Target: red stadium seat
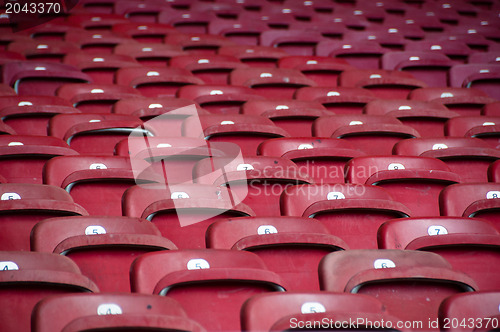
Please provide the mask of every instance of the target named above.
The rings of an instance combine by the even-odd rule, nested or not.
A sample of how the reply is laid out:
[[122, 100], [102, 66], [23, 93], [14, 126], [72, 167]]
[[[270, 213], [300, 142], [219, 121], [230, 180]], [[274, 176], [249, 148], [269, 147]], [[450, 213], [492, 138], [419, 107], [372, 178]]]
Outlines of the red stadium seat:
[[36, 224], [32, 231], [31, 240], [31, 250], [38, 252], [56, 253], [71, 258], [79, 267], [83, 274], [91, 279], [99, 288], [101, 292], [130, 292], [129, 270], [134, 259], [144, 253], [162, 250], [172, 250], [178, 248], [171, 241], [161, 236], [160, 232], [151, 222], [137, 218], [117, 217], [62, 217], [46, 219]]
[[493, 223], [497, 230], [500, 230], [500, 221], [498, 217], [498, 205], [500, 201], [498, 200], [500, 187], [498, 183], [466, 183], [464, 184], [456, 184], [444, 189], [439, 196], [441, 215], [446, 216], [469, 217], [475, 217], [488, 220]]
[[404, 125], [397, 119], [389, 116], [379, 115], [351, 115], [343, 114], [326, 117], [319, 117], [313, 124], [313, 136], [318, 137], [328, 137], [344, 139], [352, 144], [358, 149], [368, 154], [391, 155], [393, 145], [404, 139], [411, 138], [420, 137], [420, 134], [414, 129], [408, 126]]
[[398, 118], [404, 124], [414, 128], [423, 137], [435, 137], [444, 136], [444, 128], [447, 120], [460, 115], [456, 112], [450, 111], [447, 107], [440, 103], [432, 101], [427, 101], [400, 99], [377, 99], [366, 104], [364, 108], [363, 113], [370, 115], [386, 115]]
[[427, 138], [409, 139], [401, 141], [395, 144], [393, 153], [397, 155], [418, 156], [432, 157], [442, 160], [450, 167], [451, 171], [459, 175], [462, 182], [485, 182], [488, 180], [487, 175], [487, 168], [495, 161], [500, 159], [500, 151], [492, 148], [485, 142], [478, 139], [461, 137], [440, 137], [438, 138]]
[[[298, 328], [308, 328], [323, 329], [343, 326], [355, 330], [371, 330], [369, 323], [386, 321], [385, 326], [390, 324], [395, 326], [397, 319], [386, 312], [383, 304], [375, 298], [364, 295], [320, 291], [322, 292], [298, 292], [268, 293], [254, 296], [245, 302], [241, 309], [242, 321], [242, 329], [249, 332], [282, 330]], [[354, 323], [349, 326], [349, 321]], [[403, 328], [396, 331], [404, 331]]]
[[129, 56], [135, 59], [136, 61], [145, 66], [156, 67], [154, 66], [163, 67], [168, 64], [169, 59], [175, 56], [184, 54], [180, 46], [168, 44], [146, 43], [130, 44], [123, 44], [117, 45], [114, 49], [113, 54]]
[[3, 330], [7, 332], [31, 332], [30, 323], [31, 313], [37, 302], [52, 295], [59, 295], [69, 293], [92, 293], [99, 292], [98, 287], [89, 279], [81, 274], [76, 264], [68, 258], [57, 254], [11, 251], [0, 251], [1, 266], [0, 271], [1, 296], [0, 305], [0, 312], [3, 318]]
[[318, 264], [322, 257], [331, 252], [348, 249], [343, 240], [330, 234], [324, 225], [314, 219], [295, 217], [254, 217], [222, 220], [218, 221], [209, 226], [206, 234], [207, 248], [241, 250], [253, 252], [260, 256], [270, 270], [278, 274], [287, 285], [287, 290], [301, 291], [308, 291], [319, 290], [319, 285], [317, 271]]
[[289, 137], [289, 134], [282, 129], [278, 127], [270, 120], [264, 117], [251, 115], [234, 115], [230, 114], [226, 115], [211, 114], [209, 115], [200, 115], [197, 117], [190, 117], [185, 120], [182, 125], [182, 135], [188, 137], [203, 138], [211, 142], [225, 142], [237, 144], [240, 148], [243, 155], [248, 156], [256, 156], [258, 145], [268, 138]]
[[442, 300], [457, 293], [472, 292], [479, 289], [476, 283], [467, 275], [453, 270], [450, 264], [442, 257], [434, 253], [408, 250], [348, 250], [327, 255], [320, 264], [319, 268], [320, 282], [322, 290], [339, 292], [365, 294], [375, 297], [385, 305], [388, 312], [404, 321], [433, 321], [437, 319], [439, 306]]
[[344, 167], [346, 162], [355, 157], [365, 155], [364, 153], [358, 150], [351, 144], [345, 140], [333, 138], [317, 137], [299, 137], [287, 138], [281, 138], [269, 139], [260, 144], [258, 148], [258, 154], [264, 156], [283, 157], [291, 160], [317, 184], [328, 183], [344, 183]]
[[450, 72], [450, 86], [457, 87], [474, 88], [483, 91], [490, 97], [496, 99], [500, 99], [500, 93], [498, 93], [500, 81], [500, 64], [493, 63], [495, 64], [464, 64], [451, 67]]
[[264, 97], [269, 98], [291, 99], [296, 90], [303, 87], [316, 86], [315, 82], [309, 79], [298, 70], [294, 69], [270, 68], [241, 68], [233, 70], [229, 77], [229, 83], [233, 85], [249, 87], [257, 91]]
[[401, 202], [410, 209], [410, 216], [415, 217], [439, 216], [439, 206], [438, 197], [440, 193], [445, 187], [460, 182], [460, 177], [456, 174], [451, 172], [450, 168], [442, 161], [434, 158], [426, 157], [404, 156], [366, 156], [354, 158], [346, 164], [346, 182], [356, 184], [376, 185], [388, 190], [394, 200]]
[[[135, 185], [139, 178], [138, 174], [134, 174], [134, 166], [139, 168], [140, 162], [144, 163], [143, 169], [147, 168], [148, 164], [144, 161], [140, 160], [136, 161], [131, 161], [130, 157], [108, 156], [73, 156], [57, 157], [46, 163], [44, 170], [44, 183], [65, 189], [75, 201], [88, 209], [90, 215], [105, 215], [118, 216], [122, 215], [121, 201], [124, 191], [131, 186]], [[159, 174], [158, 177], [151, 176], [147, 179], [143, 180], [147, 182], [161, 179]]]
[[59, 330], [82, 330], [103, 329], [107, 330], [114, 329], [131, 329], [144, 331], [151, 329], [162, 332], [174, 330], [187, 330], [195, 332], [203, 332], [204, 328], [189, 318], [178, 302], [167, 297], [139, 294], [118, 294], [72, 294], [56, 296], [49, 299], [45, 299], [35, 306], [33, 313], [32, 332], [47, 332]]
[[231, 217], [254, 216], [255, 214], [246, 204], [240, 203], [242, 201], [232, 191], [226, 188], [211, 185], [189, 184], [172, 184], [167, 186], [163, 185], [140, 185], [132, 187], [123, 194], [123, 213], [127, 216], [147, 219], [153, 222], [161, 232], [163, 236], [171, 240], [180, 248], [205, 248], [205, 233], [208, 226], [217, 220]]
[[[236, 330], [240, 328], [240, 308], [244, 301], [252, 296], [260, 293], [285, 290], [281, 280], [278, 275], [266, 269], [262, 260], [255, 254], [242, 251], [204, 249], [206, 250], [176, 250], [165, 252], [144, 254], [133, 263], [131, 270], [131, 279], [133, 291], [138, 293], [163, 295], [177, 300], [185, 310], [189, 317], [197, 321], [210, 331], [221, 331]], [[219, 296], [222, 292], [226, 296]]]
[[9, 183], [11, 184], [0, 184], [0, 220], [3, 230], [1, 238], [0, 250], [7, 250], [30, 251], [30, 231], [35, 224], [46, 218], [55, 217], [87, 215], [87, 212], [79, 205], [75, 203], [69, 194], [60, 188], [45, 185], [33, 184]]
[[312, 179], [303, 172], [298, 166], [288, 159], [284, 158], [260, 156], [254, 157], [244, 156], [242, 160], [235, 159], [230, 157], [203, 159], [196, 164], [193, 173], [194, 182], [203, 184], [230, 187], [237, 197], [241, 198], [243, 203], [247, 205], [254, 211], [257, 216], [280, 216], [279, 201], [280, 195], [287, 188], [299, 184], [307, 184], [312, 183]]
[[369, 102], [377, 99], [374, 93], [367, 89], [347, 87], [305, 87], [307, 88], [302, 88], [296, 91], [294, 98], [300, 100], [315, 101], [320, 103], [329, 110], [335, 112], [335, 114], [361, 114], [364, 106]]
[[[439, 311], [439, 316], [440, 328], [455, 332], [474, 331], [486, 331], [496, 328], [499, 317], [499, 304], [500, 292], [496, 291], [487, 292], [480, 291], [470, 293], [458, 294], [445, 299], [440, 306]], [[458, 325], [454, 326], [452, 322], [473, 322], [469, 328], [468, 324]]]
[[138, 118], [134, 116], [121, 114], [62, 114], [54, 116], [50, 121], [48, 130], [50, 135], [62, 139], [73, 149], [81, 154], [98, 155], [113, 155], [115, 145], [121, 140], [126, 138], [133, 133], [141, 133], [147, 136], [154, 136], [151, 131], [142, 127], [143, 122]]
[[57, 63], [50, 62], [30, 61], [20, 61], [16, 62], [10, 62], [3, 65], [3, 72], [2, 79], [4, 83], [14, 88], [17, 94], [21, 96], [34, 95], [55, 96], [57, 88], [66, 83], [79, 83], [83, 82], [87, 83], [91, 82], [91, 78], [74, 67]]
[[500, 260], [500, 233], [489, 223], [483, 220], [472, 218], [446, 217], [435, 217], [433, 218], [413, 218], [387, 221], [380, 228], [378, 232], [379, 248], [384, 249], [395, 249], [429, 251], [436, 253], [445, 258], [452, 266], [454, 270], [463, 272], [471, 277], [477, 284], [480, 290], [499, 290], [500, 282], [491, 276], [497, 274]]
[[110, 113], [112, 107], [117, 101], [121, 99], [141, 96], [140, 92], [130, 87], [123, 86], [112, 84], [63, 84], [57, 91], [57, 96], [67, 99], [69, 101], [78, 109], [83, 113]]
[[294, 136], [300, 137], [301, 136], [307, 137], [312, 135], [311, 125], [316, 118], [323, 116], [333, 115], [334, 113], [326, 110], [324, 106], [318, 102], [314, 101], [298, 100], [274, 99], [256, 100], [254, 99], [247, 102], [241, 106], [241, 113], [245, 115], [258, 115], [266, 117], [270, 119], [279, 127], [290, 133], [294, 133]]
[[442, 103], [450, 110], [458, 113], [461, 115], [480, 115], [482, 109], [485, 105], [497, 101], [489, 97], [482, 91], [477, 89], [471, 88], [441, 87], [437, 87], [435, 88], [422, 88], [413, 90], [409, 95], [408, 99], [413, 100], [432, 101]]
[[325, 39], [320, 32], [312, 30], [299, 30], [290, 29], [286, 30], [270, 30], [262, 32], [260, 36], [260, 45], [265, 46], [269, 46], [279, 48], [291, 55], [303, 55], [310, 56], [314, 55], [316, 46], [320, 42]]
[[393, 218], [404, 218], [410, 215], [409, 209], [392, 198], [387, 191], [371, 186], [347, 184], [327, 184], [325, 185], [303, 185], [290, 187], [285, 190], [281, 196], [280, 202], [282, 215], [290, 216], [314, 218], [322, 222], [330, 232], [344, 240], [351, 249], [377, 249], [376, 236], [377, 230], [382, 223]]
[[203, 108], [213, 114], [223, 114], [229, 116], [240, 113], [240, 107], [250, 100], [260, 100], [264, 99], [258, 92], [250, 88], [241, 86], [209, 84], [211, 85], [194, 85], [184, 86], [179, 89], [177, 95], [179, 98], [183, 98], [193, 100]]
[[220, 85], [224, 85], [228, 84], [228, 76], [231, 71], [237, 68], [244, 68], [249, 67], [242, 63], [235, 57], [219, 55], [184, 55], [180, 56], [176, 56], [169, 60], [170, 67], [186, 69], [205, 82], [205, 84]]
[[257, 68], [269, 67], [273, 68], [277, 67], [278, 60], [281, 58], [288, 56], [288, 55], [285, 51], [271, 47], [260, 46], [242, 45], [234, 45], [229, 46], [223, 46], [218, 49], [218, 54], [223, 55], [233, 56], [237, 58], [242, 62], [252, 67], [259, 67]]

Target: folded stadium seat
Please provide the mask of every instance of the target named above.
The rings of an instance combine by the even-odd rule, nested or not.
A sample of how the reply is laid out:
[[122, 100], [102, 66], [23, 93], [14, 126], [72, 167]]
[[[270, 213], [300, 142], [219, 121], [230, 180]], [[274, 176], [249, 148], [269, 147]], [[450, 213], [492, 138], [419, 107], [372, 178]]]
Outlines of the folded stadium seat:
[[358, 31], [356, 30], [352, 31], [348, 31], [342, 36], [346, 41], [350, 41], [365, 42], [374, 41], [384, 48], [391, 51], [400, 51], [404, 50], [405, 46], [408, 42], [408, 41], [401, 32], [402, 31], [396, 29], [378, 28], [374, 26], [366, 30]]
[[1, 174], [5, 177], [8, 182], [17, 183], [23, 183], [42, 184], [42, 169], [47, 161], [56, 156], [62, 156], [79, 155], [76, 151], [70, 148], [65, 142], [58, 138], [45, 136], [11, 135], [0, 135], [0, 156], [1, 154], [0, 165], [2, 170]]
[[36, 40], [42, 41], [49, 40], [64, 40], [65, 35], [68, 31], [73, 30], [84, 30], [77, 25], [71, 22], [66, 21], [64, 18], [56, 18], [42, 24], [34, 26], [26, 30], [26, 31], [31, 39]]
[[[93, 32], [106, 32], [110, 31], [115, 24], [127, 23], [127, 19], [121, 15], [113, 14], [102, 14], [79, 12], [81, 13], [71, 13], [67, 19], [74, 24], [86, 30]], [[117, 4], [115, 2], [115, 7]]]
[[428, 88], [422, 88], [413, 90], [407, 98], [411, 100], [434, 101], [444, 104], [448, 109], [462, 115], [480, 115], [482, 109], [485, 105], [496, 101], [495, 99], [488, 97], [486, 93], [480, 90], [473, 88], [445, 87], [433, 87]]
[[135, 89], [144, 96], [149, 97], [174, 96], [179, 88], [180, 86], [195, 84], [204, 84], [203, 80], [195, 76], [185, 69], [175, 68], [147, 67], [137, 67], [135, 68], [123, 68], [118, 70], [115, 75], [115, 80], [116, 84], [123, 86], [131, 87]]
[[202, 80], [206, 84], [213, 84], [224, 85], [228, 84], [228, 76], [231, 71], [237, 68], [246, 68], [249, 66], [239, 61], [236, 57], [219, 55], [183, 55], [174, 57], [169, 60], [169, 67], [186, 69]]
[[3, 231], [1, 237], [0, 250], [9, 250], [30, 251], [30, 233], [33, 226], [45, 218], [69, 216], [87, 215], [87, 212], [79, 205], [75, 203], [69, 194], [60, 188], [52, 186], [38, 184], [6, 183], [0, 185], [0, 221]]
[[207, 13], [213, 12], [217, 17], [221, 19], [236, 20], [238, 19], [239, 15], [244, 13], [244, 9], [240, 4], [222, 1], [222, 2], [211, 3], [211, 2], [196, 1], [192, 3], [190, 7], [190, 11], [195, 12], [202, 12]]
[[[325, 329], [343, 326], [352, 330], [372, 331], [374, 321], [378, 323], [384, 321], [385, 326], [389, 325], [396, 327], [398, 319], [389, 314], [382, 303], [373, 297], [364, 295], [321, 291], [321, 292], [287, 292], [280, 293], [268, 293], [254, 296], [244, 303], [241, 310], [242, 330], [251, 332], [264, 331], [282, 331], [295, 328], [304, 329]], [[391, 331], [407, 331], [403, 328], [398, 329], [391, 329]], [[349, 326], [349, 321], [354, 323]]]
[[303, 55], [310, 56], [314, 55], [316, 46], [320, 42], [325, 39], [320, 32], [312, 30], [311, 31], [290, 29], [288, 30], [270, 30], [261, 32], [259, 44], [263, 46], [268, 46], [280, 48], [291, 55]]
[[21, 96], [36, 95], [55, 96], [57, 88], [66, 83], [88, 83], [92, 81], [90, 77], [74, 67], [67, 65], [51, 62], [29, 61], [20, 61], [18, 62], [10, 62], [3, 65], [2, 79], [3, 83], [13, 87], [17, 94]]
[[415, 78], [425, 83], [430, 87], [440, 87], [448, 85], [448, 70], [456, 63], [449, 59], [446, 55], [430, 51], [423, 51], [419, 52], [415, 51], [411, 52], [407, 51], [408, 52], [389, 52], [383, 55], [381, 61], [383, 70], [399, 70], [410, 73]]
[[208, 226], [215, 221], [231, 217], [241, 217], [254, 216], [255, 214], [249, 206], [245, 204], [228, 188], [219, 187], [210, 185], [190, 184], [166, 184], [159, 185], [136, 185], [127, 190], [123, 196], [122, 206], [123, 214], [127, 216], [146, 219], [152, 221], [161, 232], [163, 236], [173, 241], [177, 247], [185, 249], [205, 248], [205, 233]]
[[52, 295], [60, 295], [68, 293], [92, 293], [99, 292], [98, 287], [89, 279], [81, 274], [76, 264], [69, 258], [54, 254], [13, 251], [0, 251], [0, 279], [1, 289], [0, 312], [3, 318], [2, 329], [7, 332], [31, 332], [30, 321], [31, 313], [35, 305], [41, 300]]
[[405, 51], [415, 52], [426, 51], [431, 51], [443, 54], [447, 56], [452, 60], [459, 62], [466, 63], [469, 55], [473, 52], [464, 41], [458, 40], [439, 39], [431, 40], [427, 39], [425, 40], [419, 40], [408, 43], [405, 48]]
[[475, 52], [469, 55], [468, 62], [469, 64], [480, 63], [484, 64], [487, 63], [499, 63], [500, 61], [500, 49], [496, 50], [487, 52]]
[[30, 135], [35, 135], [40, 136], [47, 135], [47, 122], [49, 118], [58, 113], [80, 113], [77, 109], [73, 108], [70, 102], [58, 97], [46, 96], [19, 96], [15, 95], [11, 95], [0, 96], [0, 117], [2, 125], [0, 132], [11, 134]]
[[[46, 163], [43, 174], [44, 179], [44, 183], [65, 189], [77, 203], [85, 207], [91, 216], [102, 215], [121, 216], [121, 200], [123, 192], [128, 188], [138, 183], [146, 183], [149, 181], [159, 180], [160, 174], [156, 178], [152, 175], [146, 179], [142, 179], [139, 175], [134, 173], [133, 166], [140, 167], [142, 160], [137, 160], [131, 161], [130, 157], [108, 156], [65, 156], [51, 159], [51, 161]], [[146, 169], [148, 164], [143, 161], [144, 165], [141, 169]]]
[[141, 97], [137, 98], [127, 98], [120, 100], [113, 105], [112, 112], [118, 114], [125, 114], [135, 116], [140, 118], [147, 123], [146, 126], [159, 135], [165, 137], [182, 136], [181, 129], [181, 125], [185, 118], [194, 115], [210, 114], [209, 112], [203, 109], [194, 101], [188, 99], [172, 97], [160, 97], [152, 98]]
[[254, 99], [246, 102], [241, 108], [241, 113], [245, 115], [259, 115], [270, 119], [279, 127], [290, 133], [294, 133], [294, 136], [301, 137], [307, 137], [312, 135], [311, 128], [313, 121], [319, 117], [324, 116], [333, 115], [334, 113], [327, 110], [323, 105], [316, 101], [276, 99], [272, 99], [258, 100]]
[[29, 42], [24, 41], [20, 42], [12, 42], [7, 47], [7, 51], [16, 52], [23, 55], [27, 60], [46, 61], [60, 62], [65, 55], [80, 51], [79, 47], [72, 43], [58, 40], [33, 40]]
[[201, 12], [186, 10], [165, 9], [158, 14], [158, 21], [159, 23], [171, 25], [173, 27], [178, 31], [182, 33], [191, 33], [204, 34], [208, 33], [208, 29], [210, 22], [217, 20], [217, 16], [212, 12]]
[[346, 87], [305, 87], [297, 90], [294, 96], [294, 98], [298, 100], [319, 102], [330, 111], [332, 111], [336, 114], [348, 114], [352, 115], [357, 114], [361, 114], [364, 106], [369, 102], [377, 99], [374, 93], [367, 89]]
[[102, 14], [112, 14], [114, 10], [114, 7], [115, 3], [119, 0], [80, 0], [76, 5], [75, 9], [82, 9], [89, 13]]
[[217, 18], [210, 21], [208, 27], [208, 33], [210, 34], [222, 36], [240, 45], [259, 45], [259, 40], [260, 36], [264, 31], [268, 31], [270, 29], [264, 21], [251, 20], [245, 19], [244, 15], [237, 21]]
[[135, 59], [127, 55], [107, 54], [97, 55], [99, 54], [92, 55], [82, 52], [74, 52], [66, 55], [63, 60], [63, 63], [74, 66], [90, 76], [95, 84], [114, 84], [114, 76], [117, 70], [121, 68], [134, 67], [142, 66]]
[[[353, 25], [349, 25], [349, 29], [354, 29], [363, 27], [370, 28], [373, 23], [379, 24], [383, 22], [386, 15], [385, 10], [377, 6], [367, 4], [357, 3], [352, 1], [350, 6], [347, 1], [347, 5], [337, 7], [335, 10], [334, 15], [338, 15], [341, 17], [349, 17]], [[361, 22], [356, 25], [354, 22], [355, 18]]]
[[455, 26], [450, 26], [447, 32], [451, 35], [458, 34], [456, 35], [461, 35], [480, 36], [488, 41], [492, 43], [497, 43], [500, 39], [498, 36], [498, 29], [496, 25], [496, 16], [490, 16], [489, 18], [473, 17], [462, 17], [459, 24]]
[[331, 252], [349, 249], [343, 240], [330, 234], [324, 225], [314, 219], [294, 217], [248, 217], [223, 220], [218, 221], [209, 226], [206, 234], [207, 248], [218, 249], [228, 249], [249, 251], [258, 254], [270, 270], [278, 274], [287, 286], [287, 291], [312, 291], [319, 290], [319, 284], [317, 272], [318, 265], [322, 257]]
[[258, 217], [275, 216], [280, 216], [279, 201], [281, 193], [288, 187], [300, 184], [308, 184], [313, 183], [312, 179], [301, 169], [289, 159], [277, 157], [258, 156], [251, 157], [244, 156], [242, 160], [229, 157], [214, 157], [210, 159], [206, 158], [198, 162], [193, 169], [193, 181], [196, 183], [227, 187], [231, 189], [237, 197], [241, 198], [242, 202], [250, 207]]
[[410, 218], [402, 220], [393, 220], [385, 222], [378, 231], [379, 249], [395, 249], [428, 251], [436, 253], [446, 259], [456, 271], [460, 271], [470, 276], [477, 284], [480, 290], [499, 290], [500, 280], [491, 276], [498, 275], [500, 258], [500, 234], [491, 224], [484, 220], [472, 218], [446, 217], [436, 217], [432, 218]]
[[[499, 317], [499, 302], [500, 292], [496, 291], [487, 292], [487, 291], [474, 292], [454, 295], [444, 300], [441, 304], [439, 310], [439, 316], [440, 328], [455, 332], [474, 331], [486, 331], [496, 327]], [[470, 327], [466, 324], [454, 326], [451, 324], [454, 322], [471, 322]]]
[[410, 10], [405, 11], [404, 15], [387, 15], [384, 21], [384, 26], [393, 26], [398, 28], [398, 30], [405, 31], [408, 29], [411, 31], [419, 31], [419, 29], [423, 30], [426, 34], [441, 33], [445, 30], [447, 25], [440, 21], [436, 16], [431, 13], [428, 16], [426, 11], [422, 9], [417, 9], [415, 8]]
[[23, 41], [30, 42], [32, 39], [28, 36], [13, 32], [9, 27], [9, 31], [2, 31], [2, 35], [0, 37], [0, 50], [5, 51], [7, 46], [11, 43], [17, 41]]
[[133, 22], [137, 22], [141, 24], [147, 24], [156, 23], [158, 20], [158, 16], [161, 11], [165, 9], [165, 7], [163, 3], [156, 1], [147, 1], [143, 2], [122, 0], [115, 3], [114, 9], [114, 13], [121, 16], [125, 17], [128, 21]]
[[440, 194], [439, 199], [440, 208], [442, 216], [475, 217], [488, 220], [493, 223], [497, 230], [500, 230], [500, 219], [498, 218], [499, 194], [500, 187], [499, 183], [493, 183], [471, 183], [457, 184], [444, 189]]
[[65, 99], [72, 103], [72, 105], [82, 112], [88, 114], [97, 113], [99, 114], [110, 113], [113, 105], [120, 99], [142, 96], [139, 91], [131, 87], [117, 85], [115, 84], [63, 84], [57, 91], [57, 96]]
[[203, 327], [188, 317], [178, 302], [168, 297], [142, 294], [116, 294], [72, 294], [55, 296], [41, 301], [33, 310], [32, 332], [36, 332], [88, 330], [101, 329], [101, 330], [130, 329], [145, 331], [152, 329], [161, 332], [176, 330], [182, 331], [205, 332]]
[[238, 144], [243, 155], [248, 156], [256, 156], [258, 145], [267, 139], [281, 137], [289, 137], [290, 135], [281, 128], [275, 125], [271, 120], [261, 116], [243, 115], [234, 115], [230, 114], [226, 115], [212, 114], [186, 118], [182, 124], [182, 136], [189, 137], [203, 138], [211, 142], [228, 142]]
[[434, 138], [425, 138], [409, 139], [398, 142], [394, 146], [393, 153], [397, 155], [433, 157], [444, 161], [452, 171], [460, 176], [461, 182], [488, 182], [487, 171], [488, 167], [495, 161], [500, 159], [500, 151], [493, 148], [487, 143], [475, 138], [457, 137], [436, 137]]
[[367, 114], [355, 115], [342, 114], [331, 116], [318, 118], [313, 124], [312, 129], [313, 133], [313, 137], [330, 137], [343, 139], [349, 141], [357, 149], [371, 155], [391, 155], [394, 144], [404, 139], [420, 137], [420, 134], [413, 128], [405, 125], [396, 118], [384, 115], [365, 115]]
[[284, 291], [285, 287], [279, 276], [267, 269], [264, 263], [256, 254], [242, 251], [206, 249], [204, 250], [177, 250], [145, 254], [135, 260], [131, 268], [131, 278], [132, 288], [134, 292], [146, 294], [157, 294], [170, 297], [178, 301], [185, 310], [188, 316], [204, 326], [209, 331], [234, 331], [240, 329], [240, 309], [243, 303], [251, 296], [267, 292]]
[[304, 185], [294, 186], [286, 189], [281, 196], [280, 202], [282, 215], [312, 218], [319, 220], [328, 229], [330, 233], [344, 240], [351, 249], [377, 249], [377, 230], [382, 223], [388, 220], [396, 218], [407, 218], [410, 214], [409, 208], [394, 200], [385, 189], [358, 184], [338, 184]]
[[246, 86], [252, 88], [264, 97], [268, 98], [291, 99], [297, 89], [304, 87], [313, 87], [317, 84], [312, 80], [308, 78], [297, 69], [269, 68], [239, 68], [232, 71], [229, 76], [229, 82], [231, 85], [242, 86]]
[[344, 140], [334, 138], [314, 137], [294, 137], [292, 138], [279, 138], [269, 139], [260, 144], [258, 148], [258, 155], [287, 158], [291, 160], [317, 184], [328, 183], [344, 183], [344, 167], [346, 162], [355, 157], [365, 155], [364, 153], [354, 148], [352, 144]]
[[181, 33], [177, 34], [173, 34], [166, 37], [164, 41], [165, 44], [169, 44], [180, 45], [184, 51], [190, 54], [216, 54], [219, 48], [225, 46], [231, 46], [237, 44], [232, 41], [222, 36], [213, 35], [198, 33], [186, 33], [184, 34]]
[[333, 87], [337, 85], [337, 81], [339, 74], [345, 70], [355, 69], [342, 59], [316, 56], [289, 56], [281, 58], [278, 62], [278, 67], [283, 68], [298, 69], [307, 77], [316, 82], [318, 86], [324, 86]]
[[151, 295], [137, 294], [72, 294], [55, 296], [49, 299], [45, 299], [35, 306], [33, 313], [32, 331], [37, 332], [88, 330], [102, 329], [106, 330], [121, 329], [133, 329], [137, 331], [146, 331], [151, 329], [161, 332], [176, 330], [199, 332], [205, 331], [203, 327], [189, 318], [178, 302], [170, 298]]
[[[112, 27], [112, 31], [114, 32], [123, 34], [141, 43], [162, 44], [165, 37], [171, 34], [179, 33], [178, 31], [170, 26], [166, 24], [150, 23], [134, 23], [130, 22], [130, 23], [117, 24]], [[137, 3], [134, 5], [142, 5]], [[124, 1], [119, 3], [126, 2]]]
[[355, 69], [353, 70], [346, 70], [339, 75], [338, 82], [339, 86], [344, 87], [350, 87], [363, 88], [372, 91], [376, 97], [383, 99], [393, 99], [397, 98], [402, 99], [406, 99], [409, 94], [415, 89], [427, 87], [426, 83], [415, 78], [414, 78], [412, 74], [402, 71], [395, 70], [369, 69]]
[[50, 118], [57, 114], [76, 113], [80, 113], [80, 111], [72, 107], [56, 105], [26, 105], [21, 107], [17, 106], [11, 106], [0, 108], [0, 118], [19, 135], [46, 136], [48, 124]]
[[329, 254], [321, 261], [319, 268], [321, 290], [339, 292], [365, 294], [375, 297], [384, 304], [389, 313], [404, 321], [418, 321], [423, 322], [424, 329], [433, 329], [425, 324], [436, 320], [438, 316], [438, 309], [441, 301], [454, 294], [477, 291], [478, 285], [466, 274], [453, 270], [450, 264], [442, 257], [434, 253], [409, 250], [348, 250], [341, 252]]
[[403, 123], [417, 130], [422, 137], [435, 137], [444, 136], [444, 127], [447, 120], [459, 116], [457, 112], [449, 111], [447, 107], [440, 103], [432, 101], [409, 100], [403, 99], [377, 99], [366, 104], [363, 110], [363, 114], [374, 115], [382, 115], [395, 117]]
[[172, 57], [184, 54], [180, 46], [154, 43], [139, 43], [137, 44], [134, 43], [130, 44], [120, 44], [115, 47], [113, 53], [119, 55], [125, 55], [133, 58], [142, 65], [149, 67], [163, 67], [167, 66], [169, 61]]
[[454, 87], [474, 88], [485, 92], [488, 96], [497, 100], [500, 100], [500, 93], [498, 93], [500, 83], [500, 64], [495, 63], [493, 64], [470, 64], [456, 65], [451, 67], [449, 75], [450, 75], [450, 85]]
[[181, 87], [178, 91], [177, 97], [192, 100], [206, 110], [213, 114], [235, 115], [240, 113], [240, 109], [246, 102], [254, 100], [262, 100], [265, 98], [250, 88], [241, 86], [223, 85], [193, 85]]
[[[107, 54], [113, 53], [113, 49], [118, 45], [125, 44], [138, 43], [133, 38], [127, 37], [121, 34], [110, 31], [98, 31], [100, 32], [90, 31], [85, 32], [77, 31], [69, 31], [65, 37], [65, 41], [72, 42], [79, 46], [82, 51], [91, 54]], [[121, 23], [128, 23], [126, 21]]]
[[130, 292], [130, 285], [129, 270], [133, 260], [144, 253], [163, 250], [174, 250], [178, 248], [169, 240], [161, 236], [160, 232], [151, 222], [137, 218], [119, 217], [60, 217], [43, 220], [33, 227], [31, 237], [31, 251], [60, 254], [71, 258], [79, 267], [83, 275], [89, 277], [99, 288], [101, 292]]
[[364, 156], [354, 158], [346, 163], [346, 183], [373, 185], [379, 186], [389, 191], [394, 200], [402, 203], [409, 208], [411, 217], [416, 217], [439, 216], [439, 202], [438, 197], [441, 191], [448, 186], [460, 182], [460, 177], [451, 171], [449, 167], [442, 161], [434, 158], [426, 157], [404, 156]]
[[257, 68], [270, 67], [272, 68], [277, 67], [278, 59], [288, 56], [286, 52], [277, 48], [261, 46], [245, 45], [236, 45], [232, 46], [223, 46], [218, 49], [218, 54], [223, 55], [233, 56], [237, 58], [242, 62], [252, 67], [259, 67]]
[[258, 12], [249, 12], [244, 14], [251, 19], [261, 20], [266, 22], [271, 29], [289, 29], [294, 22], [301, 21], [313, 21], [317, 15], [311, 6], [304, 6], [297, 2], [291, 3], [275, 4], [267, 2]]
[[316, 48], [315, 55], [322, 56], [340, 58], [346, 60], [351, 65], [360, 69], [376, 69], [380, 68], [380, 58], [387, 50], [382, 47], [377, 41], [366, 41], [361, 44], [358, 40], [325, 40], [318, 43]]
[[[457, 41], [465, 43], [468, 48], [474, 52], [478, 51], [485, 52], [492, 49], [496, 43], [493, 42], [480, 34], [474, 33], [470, 34], [461, 32], [457, 33], [452, 33], [451, 31], [447, 31], [447, 33], [443, 35], [429, 36], [429, 40], [436, 40], [443, 41], [441, 40], [450, 41]], [[466, 61], [466, 57], [462, 57], [463, 60]]]
[[[170, 184], [181, 183], [193, 183], [193, 178], [192, 171], [195, 164], [200, 160], [211, 157], [223, 157], [231, 154], [231, 150], [229, 150], [225, 143], [210, 143], [201, 138], [181, 137], [151, 137], [147, 138], [139, 137], [130, 137], [119, 142], [115, 148], [115, 154], [117, 155], [145, 161], [149, 164], [144, 171], [152, 172], [163, 175], [164, 181]], [[136, 174], [140, 172], [137, 169]]]
[[347, 34], [349, 30], [342, 20], [339, 21], [331, 20], [332, 15], [325, 15], [319, 12], [312, 21], [296, 21], [291, 23], [288, 30], [292, 30], [313, 31], [319, 33], [325, 38], [330, 39], [340, 40]]
[[481, 116], [462, 116], [448, 120], [445, 125], [445, 134], [448, 136], [477, 138], [489, 144], [491, 148], [497, 149], [500, 145], [499, 138], [500, 140], [500, 116], [487, 116], [483, 115]]

